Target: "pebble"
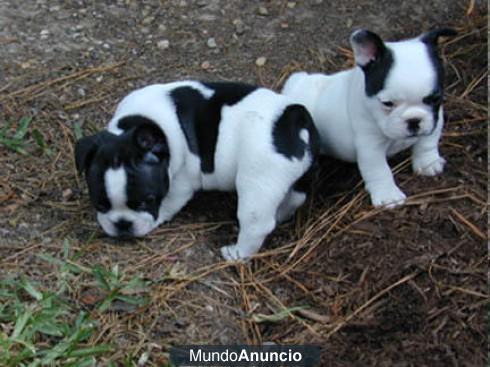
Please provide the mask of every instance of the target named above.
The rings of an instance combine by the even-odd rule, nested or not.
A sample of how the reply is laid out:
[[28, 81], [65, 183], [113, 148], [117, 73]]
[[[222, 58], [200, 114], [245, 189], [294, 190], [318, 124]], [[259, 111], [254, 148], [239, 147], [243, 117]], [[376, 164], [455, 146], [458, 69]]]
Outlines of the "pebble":
[[214, 310], [214, 308], [210, 305], [206, 305], [205, 308], [208, 312], [213, 312]]
[[267, 16], [269, 13], [268, 9], [266, 7], [262, 6], [261, 5], [258, 9], [258, 14], [262, 16]]
[[62, 197], [64, 201], [68, 201], [73, 195], [73, 191], [69, 188], [68, 188], [64, 190], [63, 189], [62, 196]]
[[81, 97], [85, 97], [86, 93], [85, 89], [84, 89], [80, 87], [77, 91], [78, 93]]
[[169, 41], [170, 40], [162, 40], [157, 43], [157, 47], [162, 50], [167, 49], [168, 49], [170, 44]]
[[48, 38], [50, 33], [49, 30], [45, 29], [41, 31], [40, 34], [40, 38], [42, 39], [46, 39]]
[[108, 43], [104, 43], [103, 46], [104, 49], [110, 49], [111, 47]]
[[244, 32], [245, 34], [245, 26], [244, 22], [240, 19], [235, 19], [233, 22], [233, 23], [235, 27], [235, 33], [238, 35], [242, 35]]
[[151, 16], [144, 18], [142, 22], [142, 24], [147, 25], [152, 24], [155, 19], [155, 17]]
[[267, 58], [263, 56], [256, 58], [255, 64], [259, 67], [261, 67], [265, 65], [267, 61]]
[[217, 46], [217, 45], [216, 41], [214, 37], [212, 37], [207, 40], [207, 46], [210, 48], [216, 48]]
[[202, 69], [207, 70], [211, 67], [211, 65], [209, 61], [204, 61], [203, 63], [202, 61], [201, 67]]
[[292, 9], [296, 7], [296, 2], [288, 2], [287, 5], [288, 8]]

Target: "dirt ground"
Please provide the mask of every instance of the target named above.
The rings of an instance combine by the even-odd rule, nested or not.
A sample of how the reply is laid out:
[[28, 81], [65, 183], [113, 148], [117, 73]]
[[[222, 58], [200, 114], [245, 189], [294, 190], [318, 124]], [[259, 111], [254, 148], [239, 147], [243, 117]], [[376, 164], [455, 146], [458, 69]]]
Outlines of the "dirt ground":
[[[484, 366], [487, 358], [487, 171], [487, 2], [463, 0], [243, 1], [207, 0], [145, 1], [116, 1], [0, 0], [0, 128], [8, 121], [19, 121], [24, 115], [33, 117], [31, 129], [37, 128], [51, 151], [41, 151], [29, 132], [25, 156], [0, 145], [0, 278], [25, 274], [47, 287], [59, 278], [56, 268], [38, 257], [39, 252], [61, 258], [65, 239], [81, 265], [112, 267], [116, 263], [128, 278], [137, 275], [149, 281], [148, 305], [135, 309], [122, 304], [103, 313], [94, 308], [92, 284], [88, 276], [81, 273], [66, 296], [76, 310], [88, 310], [101, 327], [88, 344], [116, 343], [120, 348], [99, 358], [101, 364], [137, 359], [145, 352], [150, 354], [146, 365], [158, 365], [167, 361], [169, 345], [197, 343], [313, 343], [321, 346], [323, 366]], [[262, 254], [247, 265], [231, 266], [220, 261], [219, 246], [233, 242], [237, 234], [234, 194], [202, 192], [168, 225], [163, 225], [146, 238], [129, 243], [120, 243], [104, 236], [96, 223], [83, 179], [76, 174], [73, 157], [76, 125], [87, 135], [103, 128], [118, 100], [134, 88], [151, 83], [187, 78], [210, 80], [239, 80], [278, 89], [293, 70], [334, 72], [352, 65], [347, 39], [354, 28], [368, 28], [393, 41], [439, 26], [453, 26], [460, 34], [442, 47], [447, 66], [446, 125], [440, 148], [448, 163], [444, 175], [434, 178], [416, 177], [411, 173], [408, 151], [392, 160], [401, 189], [410, 196], [407, 206], [391, 211], [374, 211], [363, 191], [357, 167], [323, 158], [310, 198], [292, 223], [282, 225], [271, 235]], [[259, 57], [266, 57], [264, 66], [255, 65]]]

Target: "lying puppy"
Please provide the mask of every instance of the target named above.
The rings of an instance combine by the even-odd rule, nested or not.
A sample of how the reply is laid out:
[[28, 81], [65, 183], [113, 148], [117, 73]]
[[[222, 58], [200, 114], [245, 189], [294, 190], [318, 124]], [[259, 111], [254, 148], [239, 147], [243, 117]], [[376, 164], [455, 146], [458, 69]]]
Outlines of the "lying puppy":
[[383, 206], [392, 207], [402, 204], [406, 198], [395, 182], [386, 158], [412, 146], [412, 166], [415, 173], [430, 176], [442, 173], [445, 161], [438, 153], [438, 144], [443, 126], [443, 67], [437, 52], [438, 37], [455, 36], [455, 31], [448, 29], [440, 29], [423, 34], [417, 38], [385, 44], [378, 35], [365, 29], [353, 33], [350, 40], [358, 67], [331, 75], [295, 73], [287, 80], [282, 93], [305, 105], [312, 115], [322, 141], [322, 152], [346, 161], [357, 162], [367, 190], [375, 207]]
[[248, 258], [258, 252], [265, 238], [275, 227], [277, 223], [290, 218], [305, 199], [305, 186], [315, 156], [319, 149], [319, 138], [310, 116], [304, 106], [292, 103], [289, 98], [266, 89], [237, 83], [203, 83], [194, 80], [149, 86], [132, 92], [121, 101], [106, 130], [95, 135], [80, 139], [76, 144], [75, 156], [77, 168], [85, 173], [91, 200], [97, 211], [97, 220], [109, 236], [143, 236], [160, 224], [172, 219], [198, 190], [236, 190], [238, 194], [238, 217], [240, 228], [237, 244], [221, 248], [222, 255], [228, 260]]

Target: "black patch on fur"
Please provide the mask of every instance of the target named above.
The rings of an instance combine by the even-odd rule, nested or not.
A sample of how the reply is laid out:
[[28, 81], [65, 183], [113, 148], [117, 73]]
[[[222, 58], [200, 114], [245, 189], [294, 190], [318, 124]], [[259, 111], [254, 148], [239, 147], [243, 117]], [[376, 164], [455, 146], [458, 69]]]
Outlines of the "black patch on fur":
[[391, 70], [394, 60], [392, 52], [386, 47], [384, 51], [376, 60], [372, 61], [362, 68], [364, 72], [365, 76], [365, 89], [366, 95], [370, 97], [375, 95], [384, 89], [385, 82]]
[[221, 82], [213, 83], [202, 83], [206, 87], [215, 91], [212, 97], [208, 99], [197, 90], [190, 86], [180, 87], [172, 91], [170, 95], [176, 106], [177, 115], [187, 141], [190, 151], [200, 157], [201, 161], [201, 171], [205, 173], [212, 173], [214, 170], [214, 158], [218, 136], [219, 126], [221, 119], [221, 112], [224, 105], [232, 106], [257, 89], [257, 87], [241, 83]]
[[431, 107], [434, 121], [434, 129], [437, 127], [438, 117], [439, 110], [443, 102], [444, 89], [445, 75], [443, 63], [439, 55], [438, 44], [439, 37], [449, 37], [454, 36], [458, 33], [455, 30], [448, 28], [441, 29], [430, 31], [422, 35], [420, 39], [426, 46], [429, 57], [436, 72], [436, 81], [431, 94], [423, 99], [423, 102]]
[[[297, 180], [293, 186], [294, 191], [306, 192], [309, 190], [318, 155], [320, 150], [320, 140], [318, 132], [309, 113], [303, 105], [295, 104], [287, 107], [275, 123], [272, 133], [275, 150], [289, 159], [302, 159], [308, 151], [313, 157], [313, 163], [309, 169]], [[308, 143], [305, 143], [300, 136], [300, 132], [304, 129], [308, 132]]]
[[[276, 151], [289, 159], [298, 158], [296, 159], [301, 159], [305, 154], [309, 145], [318, 145], [318, 134], [314, 126], [311, 116], [303, 105], [295, 104], [287, 106], [281, 115], [277, 120], [274, 125], [272, 133], [273, 137], [273, 143]], [[308, 135], [309, 143], [305, 143], [300, 136], [300, 132], [304, 129], [308, 131]]]
[[371, 44], [375, 49], [375, 58], [365, 65], [363, 66], [359, 65], [363, 71], [365, 76], [365, 89], [366, 95], [370, 97], [375, 95], [384, 89], [385, 82], [391, 70], [394, 61], [392, 52], [386, 46], [378, 35], [368, 30], [362, 30], [364, 31], [357, 32], [353, 38], [353, 41], [360, 44], [365, 43]]

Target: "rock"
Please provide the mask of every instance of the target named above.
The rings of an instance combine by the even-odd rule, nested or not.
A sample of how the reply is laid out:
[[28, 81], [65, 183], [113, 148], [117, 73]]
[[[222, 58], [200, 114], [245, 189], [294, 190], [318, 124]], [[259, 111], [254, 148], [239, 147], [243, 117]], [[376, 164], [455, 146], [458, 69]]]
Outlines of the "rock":
[[151, 16], [147, 16], [149, 17], [144, 18], [142, 22], [142, 24], [147, 25], [152, 24], [155, 19], [155, 17]]
[[169, 40], [164, 39], [166, 40], [162, 40], [158, 42], [157, 43], [157, 47], [162, 50], [168, 49], [170, 44], [169, 45]]
[[73, 195], [73, 191], [69, 188], [68, 188], [64, 190], [63, 189], [62, 196], [63, 201], [68, 201]]
[[256, 58], [255, 64], [259, 67], [263, 67], [266, 64], [267, 60], [267, 58], [263, 56]]
[[211, 66], [211, 65], [209, 61], [204, 61], [203, 63], [202, 61], [201, 68], [204, 70], [208, 70]]
[[258, 14], [262, 16], [266, 16], [269, 15], [269, 12], [267, 8], [263, 6], [260, 6], [258, 9]]
[[235, 27], [235, 32], [237, 35], [241, 35], [244, 33], [245, 33], [246, 28], [244, 22], [240, 19], [235, 19], [233, 22], [233, 23]]
[[50, 31], [46, 29], [45, 29], [41, 31], [40, 34], [40, 38], [43, 39], [47, 39], [49, 37]]
[[216, 48], [217, 46], [217, 45], [216, 41], [214, 37], [212, 37], [207, 40], [207, 46], [210, 48]]

